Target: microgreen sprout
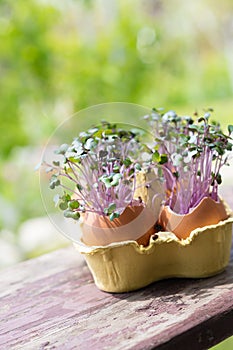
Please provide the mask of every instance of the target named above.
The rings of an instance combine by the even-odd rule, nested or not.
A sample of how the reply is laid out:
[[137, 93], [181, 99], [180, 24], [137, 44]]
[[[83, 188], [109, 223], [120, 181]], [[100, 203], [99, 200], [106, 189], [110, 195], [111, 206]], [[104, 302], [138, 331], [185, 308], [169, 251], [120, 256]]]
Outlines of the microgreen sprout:
[[139, 133], [121, 129], [117, 125], [102, 121], [101, 125], [94, 127], [85, 132], [81, 132], [73, 141], [71, 145], [63, 144], [54, 152], [63, 159], [60, 161], [55, 161], [51, 164], [44, 162], [48, 172], [51, 172], [50, 183], [50, 189], [62, 188], [64, 191], [63, 195], [56, 194], [54, 198], [55, 205], [58, 205], [60, 209], [64, 211], [64, 217], [76, 220], [80, 219], [80, 214], [86, 212], [92, 212], [109, 217], [111, 221], [118, 217], [128, 205], [142, 205], [141, 202], [133, 199], [136, 188], [136, 173], [142, 168], [137, 159], [140, 153]]
[[189, 116], [179, 116], [173, 111], [169, 111], [164, 113], [157, 109], [153, 109], [150, 115], [146, 116], [145, 118], [153, 130], [155, 137], [155, 145], [153, 146], [152, 163], [158, 167], [158, 171], [161, 178], [164, 183], [166, 195], [165, 205], [168, 205], [171, 209], [180, 214], [185, 214], [198, 205], [204, 197], [209, 197], [216, 201], [219, 201], [218, 192], [218, 186], [222, 183], [221, 170], [224, 165], [228, 165], [229, 155], [232, 150], [232, 138], [233, 126], [229, 125], [227, 134], [223, 133], [218, 122], [209, 122], [211, 109], [204, 111], [204, 115], [200, 116], [195, 112], [195, 119]]

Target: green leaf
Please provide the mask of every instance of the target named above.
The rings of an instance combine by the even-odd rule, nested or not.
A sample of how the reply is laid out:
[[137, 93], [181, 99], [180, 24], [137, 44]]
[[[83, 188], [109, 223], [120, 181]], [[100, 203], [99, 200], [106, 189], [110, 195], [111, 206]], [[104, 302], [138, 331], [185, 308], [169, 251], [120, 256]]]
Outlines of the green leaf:
[[111, 203], [108, 207], [108, 213], [113, 213], [113, 212], [116, 208], [116, 204], [115, 203]]
[[168, 156], [165, 154], [161, 154], [160, 157], [161, 158], [159, 164], [162, 164], [160, 165], [167, 163], [168, 159]]
[[105, 188], [109, 188], [113, 186], [112, 185], [111, 182], [112, 178], [105, 175], [104, 175], [100, 177], [99, 180], [100, 181], [107, 187]]
[[91, 138], [87, 139], [87, 140], [84, 146], [86, 148], [84, 149], [90, 150], [94, 148], [97, 144], [96, 140], [92, 138]]
[[135, 169], [139, 171], [142, 169], [141, 165], [138, 163], [135, 164]]
[[67, 202], [71, 200], [71, 197], [68, 193], [64, 192], [64, 194], [61, 198], [62, 200]]
[[224, 153], [225, 153], [223, 148], [217, 147], [216, 146], [216, 150], [219, 155], [224, 155]]
[[92, 127], [94, 128], [90, 128], [88, 131], [88, 133], [93, 134], [95, 134], [99, 129], [96, 127]]
[[114, 172], [118, 173], [120, 170], [120, 166], [116, 165], [113, 167], [113, 172]]
[[196, 125], [189, 125], [188, 129], [192, 131], [200, 131], [200, 127]]
[[80, 205], [78, 201], [76, 200], [71, 200], [73, 201], [69, 201], [68, 204], [69, 209], [73, 210], [74, 209], [78, 209]]
[[83, 189], [82, 185], [80, 184], [76, 184], [77, 189], [80, 191], [84, 190]]
[[59, 207], [61, 210], [65, 210], [69, 207], [68, 206], [67, 202], [60, 202]]
[[159, 163], [161, 158], [160, 159], [160, 155], [158, 151], [156, 150], [152, 155], [152, 161], [156, 163]]
[[106, 215], [110, 214], [108, 212], [108, 208], [104, 208], [104, 214]]
[[111, 213], [110, 217], [109, 215], [110, 221], [113, 221], [114, 219], [119, 217], [121, 215], [118, 213]]
[[65, 210], [64, 213], [64, 217], [69, 218], [73, 218], [71, 219], [78, 220], [80, 217], [80, 213], [76, 211], [74, 212], [70, 210]]
[[179, 177], [179, 172], [177, 171], [175, 172], [173, 172], [173, 176], [178, 179]]
[[191, 124], [190, 125], [194, 123], [194, 120], [189, 116], [184, 117], [185, 121], [186, 119], [187, 124]]
[[60, 162], [58, 161], [53, 161], [53, 165], [56, 166], [60, 166]]
[[222, 182], [222, 178], [219, 172], [216, 177], [216, 180], [219, 186]]
[[123, 162], [123, 164], [127, 167], [129, 167], [132, 163], [130, 159], [129, 158], [125, 158]]
[[228, 131], [230, 135], [233, 131], [233, 125], [228, 125]]
[[145, 144], [141, 144], [142, 150], [145, 152], [150, 154], [151, 152], [152, 154], [152, 149], [151, 149]]
[[54, 189], [55, 187], [60, 185], [60, 181], [57, 177], [56, 175], [52, 175], [51, 180], [50, 178], [50, 183], [49, 185], [50, 189]]
[[100, 150], [99, 153], [99, 158], [103, 158], [107, 156], [108, 154], [109, 153], [105, 150]]
[[207, 111], [204, 115], [205, 120], [209, 121], [207, 120], [210, 118], [211, 114], [208, 112]]
[[55, 152], [53, 153], [58, 154], [65, 155], [66, 151], [68, 150], [69, 146], [68, 144], [63, 144], [58, 148], [60, 149], [55, 150]]
[[114, 203], [110, 203], [108, 207], [104, 209], [104, 212], [106, 215], [113, 214], [116, 208], [116, 204]]
[[95, 134], [94, 132], [93, 137], [95, 137], [95, 139], [102, 139], [103, 137], [103, 130], [101, 129], [102, 130], [98, 130]]
[[117, 186], [119, 184], [119, 180], [122, 178], [122, 174], [118, 173], [117, 173], [113, 175], [111, 183], [112, 186]]
[[131, 168], [128, 174], [128, 176], [132, 176], [130, 175], [134, 174], [135, 170], [134, 168]]

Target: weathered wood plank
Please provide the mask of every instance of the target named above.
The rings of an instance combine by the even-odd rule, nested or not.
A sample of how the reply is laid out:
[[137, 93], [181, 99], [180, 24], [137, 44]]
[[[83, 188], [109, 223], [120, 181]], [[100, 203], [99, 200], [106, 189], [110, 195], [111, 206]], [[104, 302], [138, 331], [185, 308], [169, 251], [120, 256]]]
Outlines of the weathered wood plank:
[[173, 349], [175, 345], [182, 349], [200, 349], [207, 348], [233, 333], [233, 255], [231, 262], [226, 271], [217, 276], [203, 280], [175, 279], [158, 282], [137, 292], [121, 294], [109, 294], [99, 291], [93, 283], [92, 278], [84, 262], [73, 248], [67, 248], [21, 264], [1, 272], [0, 349], [136, 349], [152, 349], [156, 347], [163, 349]]

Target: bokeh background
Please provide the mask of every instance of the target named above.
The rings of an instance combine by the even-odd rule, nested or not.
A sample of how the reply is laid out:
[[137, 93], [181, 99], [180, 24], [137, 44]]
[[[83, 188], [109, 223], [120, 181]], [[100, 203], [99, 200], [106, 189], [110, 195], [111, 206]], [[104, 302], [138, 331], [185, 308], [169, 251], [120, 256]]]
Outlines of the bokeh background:
[[[40, 158], [43, 148], [51, 134], [61, 122], [76, 112], [93, 105], [115, 101], [135, 103], [148, 107], [162, 107], [189, 114], [207, 107], [214, 107], [214, 118], [222, 122], [224, 127], [233, 121], [233, 0], [198, 0], [192, 1], [178, 0], [64, 0], [0, 0], [0, 178], [0, 268], [51, 250], [67, 243], [50, 224], [41, 201], [38, 174], [33, 171]], [[95, 114], [90, 117], [95, 122]], [[80, 118], [80, 130], [83, 123]]]
[[[39, 174], [33, 170], [40, 159], [43, 148], [51, 134], [66, 118], [83, 109], [93, 105], [115, 101], [135, 103], [148, 107], [162, 107], [189, 114], [207, 107], [214, 107], [214, 118], [222, 122], [224, 127], [233, 121], [233, 0], [197, 0], [193, 1], [179, 0], [45, 0], [0, 0], [0, 210], [0, 268], [54, 249], [68, 243], [56, 230], [48, 219], [40, 197]], [[94, 113], [89, 120], [96, 122]], [[80, 119], [80, 132], [82, 125], [82, 119]]]
[[[0, 208], [0, 235], [2, 242], [0, 246], [0, 265], [5, 265], [50, 249], [47, 245], [40, 247], [39, 237], [34, 251], [32, 238], [41, 235], [43, 230], [36, 235], [33, 231], [38, 230], [40, 225], [34, 225], [28, 239], [22, 239], [22, 227], [30, 219], [45, 216], [45, 211], [41, 202], [38, 180], [38, 174], [33, 171], [40, 158], [42, 150], [48, 139], [60, 123], [73, 114], [92, 105], [115, 101], [135, 103], [148, 107], [163, 107], [167, 109], [176, 109], [178, 113], [193, 113], [196, 109], [200, 111], [206, 107], [214, 107], [214, 118], [220, 120], [224, 126], [233, 122], [233, 2], [229, 0], [164, 1], [156, 0], [66, 0], [62, 1], [42, 0], [0, 0], [0, 68], [1, 72], [0, 87]], [[8, 243], [16, 248], [6, 254]], [[89, 119], [96, 123], [94, 112]], [[30, 240], [31, 248], [26, 247]], [[82, 125], [82, 117], [80, 123], [80, 132]]]

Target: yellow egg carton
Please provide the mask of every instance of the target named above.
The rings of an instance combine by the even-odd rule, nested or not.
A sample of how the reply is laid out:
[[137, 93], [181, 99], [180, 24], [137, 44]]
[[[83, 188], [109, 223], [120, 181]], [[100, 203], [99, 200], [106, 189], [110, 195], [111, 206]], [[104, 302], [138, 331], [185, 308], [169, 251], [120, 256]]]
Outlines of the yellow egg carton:
[[128, 241], [110, 244], [106, 246], [97, 246], [93, 247], [87, 246], [82, 243], [75, 243], [75, 246], [80, 253], [84, 254], [85, 258], [98, 288], [104, 291], [117, 293], [133, 291], [146, 286], [156, 281], [164, 279], [177, 277], [188, 278], [202, 278], [212, 276], [219, 273], [225, 269], [229, 262], [232, 237], [232, 226], [233, 218], [231, 215], [228, 219], [220, 222], [216, 225], [212, 225], [196, 229], [192, 231], [189, 237], [183, 240], [178, 239], [172, 232], [159, 232], [150, 238], [150, 244], [146, 247], [141, 246], [135, 241]]

